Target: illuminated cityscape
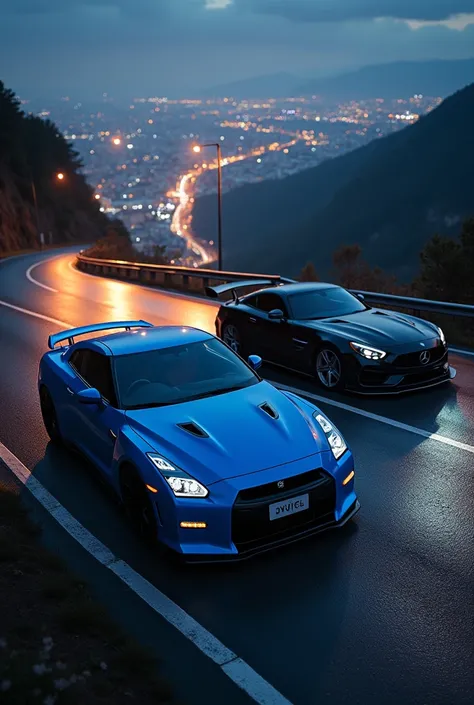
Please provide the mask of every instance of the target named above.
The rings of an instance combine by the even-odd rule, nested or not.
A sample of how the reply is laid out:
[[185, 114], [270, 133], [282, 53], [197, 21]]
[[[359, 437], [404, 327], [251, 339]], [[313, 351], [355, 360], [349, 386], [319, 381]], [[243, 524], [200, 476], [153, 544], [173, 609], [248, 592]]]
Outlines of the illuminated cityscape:
[[216, 258], [216, 233], [208, 233], [208, 239], [199, 238], [192, 230], [193, 206], [197, 197], [217, 191], [217, 158], [203, 151], [197, 155], [192, 146], [209, 141], [219, 142], [222, 150], [223, 192], [266, 179], [281, 179], [349, 151], [416, 121], [420, 116], [436, 107], [442, 100], [415, 94], [411, 99], [356, 101], [335, 105], [326, 104], [316, 96], [284, 99], [240, 100], [225, 97], [213, 100], [170, 100], [161, 97], [137, 98], [127, 106], [120, 106], [105, 94], [100, 106], [72, 102], [68, 97], [47, 107], [37, 108], [24, 100], [25, 109], [54, 120], [79, 153], [84, 163], [84, 172], [104, 212], [119, 217], [128, 229], [135, 247], [144, 252], [152, 251], [154, 246], [160, 245], [173, 263], [195, 266], [211, 265]]

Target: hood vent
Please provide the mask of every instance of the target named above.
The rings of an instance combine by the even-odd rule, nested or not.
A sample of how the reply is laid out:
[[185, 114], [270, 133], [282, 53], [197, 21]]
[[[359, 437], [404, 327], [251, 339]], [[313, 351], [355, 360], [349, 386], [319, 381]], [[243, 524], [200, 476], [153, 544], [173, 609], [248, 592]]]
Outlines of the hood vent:
[[193, 422], [186, 422], [178, 425], [181, 429], [192, 435], [196, 437], [203, 438], [209, 438], [208, 434], [201, 428]]
[[273, 408], [269, 403], [265, 402], [258, 407], [272, 418], [274, 419], [278, 419], [279, 415], [277, 411], [273, 409]]

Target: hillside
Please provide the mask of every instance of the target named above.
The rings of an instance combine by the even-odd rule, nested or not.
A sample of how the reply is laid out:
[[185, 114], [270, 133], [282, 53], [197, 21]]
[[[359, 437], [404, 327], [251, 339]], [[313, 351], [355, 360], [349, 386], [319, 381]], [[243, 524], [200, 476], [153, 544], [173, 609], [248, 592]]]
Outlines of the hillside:
[[296, 88], [299, 95], [319, 95], [327, 99], [346, 100], [372, 98], [391, 98], [398, 97], [405, 98], [420, 93], [431, 96], [445, 97], [474, 81], [474, 58], [461, 60], [442, 60], [397, 62], [363, 67], [356, 71], [333, 77], [304, 82]]
[[[474, 213], [474, 83], [445, 100], [437, 109], [413, 125], [352, 152], [280, 181], [268, 181], [244, 187], [224, 195], [224, 267], [257, 271], [279, 270], [282, 274], [295, 275], [308, 260], [313, 260], [320, 275], [330, 273], [332, 253], [342, 244], [359, 243], [369, 261], [403, 277], [411, 277], [418, 266], [419, 253], [428, 238], [436, 231], [447, 234], [458, 232], [461, 218]], [[197, 199], [192, 227], [200, 235], [215, 231], [215, 196]]]
[[[109, 223], [108, 219], [102, 214], [90, 188], [80, 173], [81, 163], [78, 155], [64, 139], [53, 123], [23, 114], [18, 99], [0, 82], [0, 253], [39, 247], [39, 232], [43, 232], [46, 245], [81, 241], [90, 242], [103, 235]], [[36, 213], [34, 196], [35, 191], [38, 208]]]

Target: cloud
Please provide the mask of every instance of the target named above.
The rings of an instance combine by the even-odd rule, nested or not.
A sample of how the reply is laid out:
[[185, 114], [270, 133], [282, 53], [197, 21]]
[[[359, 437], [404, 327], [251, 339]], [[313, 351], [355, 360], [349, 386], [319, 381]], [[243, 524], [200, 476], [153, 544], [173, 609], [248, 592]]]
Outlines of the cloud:
[[353, 20], [363, 20], [381, 18], [401, 19], [427, 21], [441, 21], [458, 14], [474, 12], [474, 0], [234, 0], [234, 5], [239, 8], [257, 13], [278, 15], [292, 20], [306, 22], [333, 22]]

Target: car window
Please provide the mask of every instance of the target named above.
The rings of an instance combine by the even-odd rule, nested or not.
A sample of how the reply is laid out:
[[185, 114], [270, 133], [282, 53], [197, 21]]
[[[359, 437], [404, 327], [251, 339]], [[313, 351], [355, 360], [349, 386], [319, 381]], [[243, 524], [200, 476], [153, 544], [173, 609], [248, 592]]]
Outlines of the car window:
[[267, 313], [275, 309], [279, 309], [283, 311], [284, 315], [287, 315], [287, 312], [285, 304], [280, 296], [276, 294], [270, 293], [263, 293], [258, 295], [258, 303], [257, 308]]
[[247, 305], [267, 313], [274, 309], [278, 309], [282, 310], [285, 316], [289, 316], [286, 305], [282, 298], [276, 294], [259, 293], [245, 298], [244, 303]]
[[293, 318], [303, 320], [305, 320], [347, 315], [363, 311], [369, 308], [362, 301], [354, 296], [346, 290], [340, 287], [335, 286], [322, 289], [316, 289], [294, 294], [289, 296], [289, 301], [292, 311]]
[[87, 352], [83, 349], [81, 349], [73, 352], [70, 358], [69, 362], [72, 367], [82, 376], [82, 366], [84, 358], [84, 353]]
[[222, 394], [259, 383], [260, 379], [240, 358], [218, 339], [211, 339], [190, 344], [114, 357], [113, 361], [121, 405], [125, 409], [133, 409], [176, 404]]
[[88, 349], [83, 349], [75, 351], [71, 357], [70, 363], [77, 371], [89, 386], [97, 389], [100, 393], [102, 397], [114, 406], [117, 406], [116, 396], [113, 381], [110, 361], [109, 357]]

